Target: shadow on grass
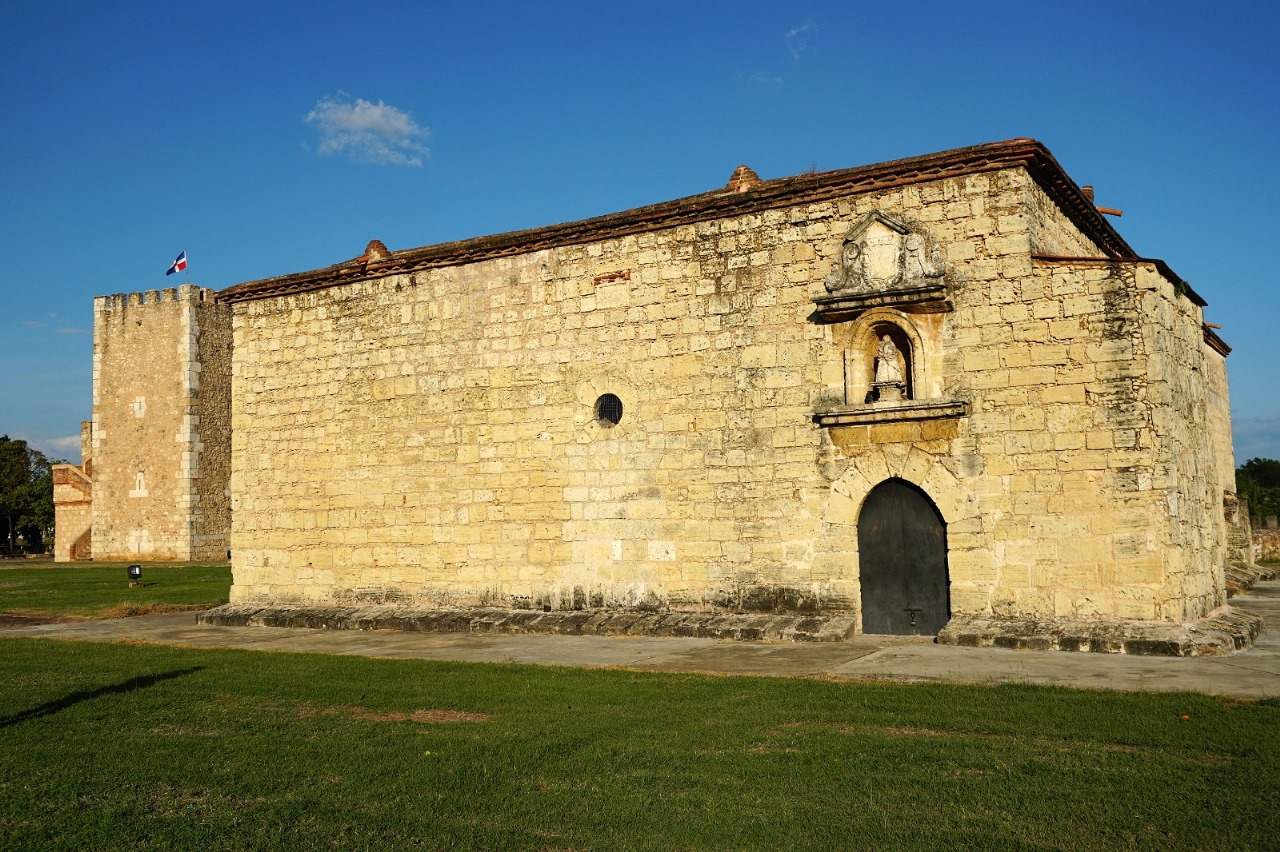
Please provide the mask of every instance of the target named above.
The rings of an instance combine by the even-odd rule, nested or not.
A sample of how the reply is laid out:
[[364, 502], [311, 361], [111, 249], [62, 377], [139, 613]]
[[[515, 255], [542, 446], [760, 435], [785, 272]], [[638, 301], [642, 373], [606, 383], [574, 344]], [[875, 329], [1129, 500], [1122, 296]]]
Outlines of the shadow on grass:
[[32, 719], [55, 714], [76, 704], [109, 695], [129, 693], [136, 690], [150, 687], [160, 682], [181, 677], [203, 670], [201, 666], [136, 677], [120, 683], [89, 690], [78, 691], [28, 710], [6, 717], [0, 717], [0, 728], [5, 728]]

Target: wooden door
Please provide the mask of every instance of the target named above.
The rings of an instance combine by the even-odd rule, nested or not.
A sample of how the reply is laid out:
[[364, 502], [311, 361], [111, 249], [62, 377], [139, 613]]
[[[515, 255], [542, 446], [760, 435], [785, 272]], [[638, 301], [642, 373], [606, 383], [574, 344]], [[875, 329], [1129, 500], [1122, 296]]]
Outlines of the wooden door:
[[863, 632], [872, 634], [935, 635], [950, 618], [945, 522], [934, 504], [922, 490], [901, 479], [894, 478], [881, 483], [870, 493], [859, 515], [858, 532]]

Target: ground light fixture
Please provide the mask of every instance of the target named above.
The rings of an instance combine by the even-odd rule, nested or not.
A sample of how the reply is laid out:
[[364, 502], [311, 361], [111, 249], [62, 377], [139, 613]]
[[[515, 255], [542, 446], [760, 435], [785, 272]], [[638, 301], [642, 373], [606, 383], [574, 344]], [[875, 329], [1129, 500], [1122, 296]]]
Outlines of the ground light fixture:
[[141, 580], [142, 572], [140, 564], [129, 565], [127, 570], [130, 583], [129, 582], [130, 587], [137, 587], [142, 585]]

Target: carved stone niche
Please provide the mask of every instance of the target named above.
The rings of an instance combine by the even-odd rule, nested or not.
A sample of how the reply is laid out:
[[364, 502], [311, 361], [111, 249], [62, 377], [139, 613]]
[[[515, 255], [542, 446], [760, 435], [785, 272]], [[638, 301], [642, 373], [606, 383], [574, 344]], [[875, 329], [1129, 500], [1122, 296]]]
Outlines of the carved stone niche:
[[843, 355], [844, 388], [839, 400], [828, 396], [816, 406], [813, 419], [819, 426], [830, 427], [959, 418], [967, 414], [967, 405], [961, 401], [945, 398], [942, 377], [943, 362], [940, 343], [941, 316], [911, 316], [898, 308], [875, 308], [866, 311], [853, 321], [836, 325], [832, 330], [832, 343]]
[[851, 227], [845, 235], [840, 252], [824, 282], [827, 295], [815, 299], [816, 309], [811, 318], [814, 322], [833, 323], [851, 319], [863, 311], [877, 307], [894, 307], [919, 313], [951, 311], [945, 280], [946, 268], [938, 244], [931, 244], [927, 237], [881, 211], [873, 211]]

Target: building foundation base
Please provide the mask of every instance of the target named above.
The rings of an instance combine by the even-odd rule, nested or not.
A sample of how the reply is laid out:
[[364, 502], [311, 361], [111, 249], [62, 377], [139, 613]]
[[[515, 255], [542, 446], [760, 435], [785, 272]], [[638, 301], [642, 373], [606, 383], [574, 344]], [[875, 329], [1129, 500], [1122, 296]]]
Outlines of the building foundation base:
[[1261, 617], [1225, 605], [1199, 621], [1180, 623], [1144, 621], [1102, 621], [1017, 619], [986, 616], [956, 616], [944, 627], [937, 638], [940, 644], [975, 647], [993, 647], [1023, 650], [1047, 650], [1185, 657], [1226, 655], [1250, 646], [1262, 628]]
[[767, 641], [776, 640], [825, 642], [846, 640], [856, 636], [856, 619], [850, 616], [811, 617], [791, 615], [705, 613], [698, 612], [552, 611], [456, 607], [425, 609], [386, 605], [351, 607], [304, 605], [261, 605], [229, 604], [201, 613], [199, 623], [226, 626], [255, 626], [366, 630], [395, 630], [440, 633], [542, 634], [616, 636], [656, 636]]
[[[857, 638], [857, 619], [851, 616], [811, 616], [690, 612], [554, 611], [452, 607], [428, 609], [388, 605], [349, 606], [228, 604], [200, 613], [199, 623], [220, 626], [251, 626], [362, 630], [398, 630], [407, 632], [682, 637], [738, 640], [836, 642]], [[1045, 651], [1067, 651], [1183, 657], [1225, 655], [1250, 646], [1261, 629], [1262, 619], [1237, 608], [1222, 607], [1201, 621], [1177, 624], [1161, 622], [1097, 622], [956, 616], [942, 630], [935, 641], [947, 645]]]

